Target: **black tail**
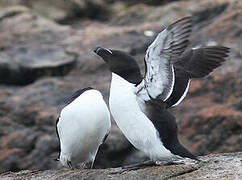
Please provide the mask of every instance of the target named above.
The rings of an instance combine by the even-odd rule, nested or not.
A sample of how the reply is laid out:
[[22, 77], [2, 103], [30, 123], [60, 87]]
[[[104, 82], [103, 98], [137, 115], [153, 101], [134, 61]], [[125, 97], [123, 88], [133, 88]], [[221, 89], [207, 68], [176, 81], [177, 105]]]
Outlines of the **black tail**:
[[165, 110], [162, 113], [158, 112], [157, 113], [153, 112], [153, 116], [150, 118], [158, 131], [162, 142], [165, 147], [166, 148], [173, 154], [178, 155], [185, 158], [185, 157], [193, 159], [199, 161], [199, 159], [189, 151], [179, 142], [177, 134], [178, 130], [177, 128], [176, 119], [169, 111]]
[[174, 147], [172, 151], [173, 154], [181, 156], [181, 157], [193, 159], [199, 161], [200, 161], [199, 159], [188, 150], [181, 144], [180, 145], [179, 140], [176, 145]]

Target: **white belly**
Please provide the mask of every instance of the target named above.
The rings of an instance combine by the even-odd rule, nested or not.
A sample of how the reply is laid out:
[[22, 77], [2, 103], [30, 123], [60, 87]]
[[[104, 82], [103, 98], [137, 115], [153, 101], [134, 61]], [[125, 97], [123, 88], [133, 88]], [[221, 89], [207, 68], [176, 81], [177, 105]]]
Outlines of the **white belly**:
[[93, 90], [83, 94], [70, 104], [63, 109], [61, 113], [59, 121], [57, 125], [61, 146], [61, 158], [63, 157], [71, 160], [73, 164], [86, 161], [90, 161], [94, 159], [99, 146], [102, 142], [105, 135], [109, 130], [111, 126], [110, 117], [108, 109], [105, 103], [100, 94], [100, 96]]
[[164, 160], [169, 159], [173, 156], [171, 152], [165, 148], [160, 140], [159, 136], [153, 124], [146, 116], [141, 110], [137, 101], [137, 98], [135, 94], [135, 86], [114, 73], [112, 73], [112, 80], [111, 84], [109, 104], [110, 104], [110, 110], [117, 124], [128, 140], [138, 149], [142, 151], [148, 155], [152, 160]]

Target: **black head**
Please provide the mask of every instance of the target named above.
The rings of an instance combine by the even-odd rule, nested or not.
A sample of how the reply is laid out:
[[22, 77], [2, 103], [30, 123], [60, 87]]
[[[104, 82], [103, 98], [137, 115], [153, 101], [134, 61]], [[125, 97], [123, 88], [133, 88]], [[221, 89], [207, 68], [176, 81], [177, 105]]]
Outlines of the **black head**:
[[141, 82], [142, 78], [139, 67], [137, 63], [133, 57], [126, 53], [122, 51], [117, 50], [113, 50], [100, 47], [97, 47], [94, 51], [95, 53], [101, 57], [105, 61], [109, 68], [111, 72], [113, 72], [117, 74], [131, 83], [135, 84], [139, 84]]

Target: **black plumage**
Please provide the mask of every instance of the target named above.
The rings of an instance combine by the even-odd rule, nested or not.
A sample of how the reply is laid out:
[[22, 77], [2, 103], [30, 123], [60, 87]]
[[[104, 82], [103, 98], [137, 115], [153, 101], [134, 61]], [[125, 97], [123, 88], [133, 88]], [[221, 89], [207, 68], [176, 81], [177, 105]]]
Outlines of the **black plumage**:
[[229, 48], [221, 46], [208, 46], [206, 47], [202, 47], [194, 49], [190, 49], [185, 52], [184, 53], [180, 59], [175, 63], [175, 68], [180, 69], [181, 69], [188, 74], [190, 78], [201, 78], [207, 75], [212, 72], [215, 68], [219, 67], [225, 60], [226, 56], [228, 58]]
[[83, 93], [88, 90], [94, 89], [91, 87], [85, 87], [87, 88], [80, 89], [75, 92], [69, 97], [64, 100], [65, 104], [66, 105], [70, 104], [72, 102]]
[[165, 110], [161, 111], [161, 104], [157, 105], [157, 103], [153, 100], [151, 100], [146, 102], [145, 110], [145, 114], [154, 125], [164, 146], [174, 154], [183, 157], [185, 157], [197, 160], [196, 156], [191, 153], [181, 144], [180, 143], [177, 136], [178, 130], [176, 122], [176, 119], [169, 111]]
[[183, 53], [181, 57], [174, 63], [175, 77], [175, 82], [171, 96], [166, 100], [167, 108], [171, 107], [173, 105], [179, 101], [179, 100], [183, 95], [185, 91], [190, 79], [195, 78], [201, 78], [206, 76], [219, 66], [227, 59], [224, 58], [228, 57], [229, 49], [229, 48], [221, 46], [210, 46], [208, 47], [202, 47], [195, 49], [190, 49]]

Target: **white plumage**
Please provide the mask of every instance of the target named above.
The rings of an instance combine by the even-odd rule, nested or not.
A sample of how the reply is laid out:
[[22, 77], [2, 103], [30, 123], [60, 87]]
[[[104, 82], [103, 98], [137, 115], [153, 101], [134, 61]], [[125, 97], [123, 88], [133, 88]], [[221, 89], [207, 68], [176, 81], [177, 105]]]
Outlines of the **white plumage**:
[[110, 91], [110, 100], [109, 98], [110, 109], [115, 121], [128, 140], [138, 149], [144, 152], [150, 159], [155, 161], [160, 160], [169, 160], [175, 157], [169, 150], [164, 147], [160, 139], [159, 134], [153, 124], [141, 110], [143, 105], [142, 99], [136, 99], [140, 97], [135, 96], [135, 88], [134, 84], [130, 83], [121, 77], [114, 73], [112, 73], [112, 79]]
[[99, 147], [102, 143], [105, 136], [109, 133], [111, 125], [110, 114], [101, 94], [99, 91], [92, 89], [84, 91], [80, 96], [75, 99], [62, 110], [57, 125], [57, 130], [59, 135], [61, 151], [59, 159], [63, 166], [70, 167], [71, 164], [76, 165], [79, 163], [84, 162], [92, 168], [95, 157]]

